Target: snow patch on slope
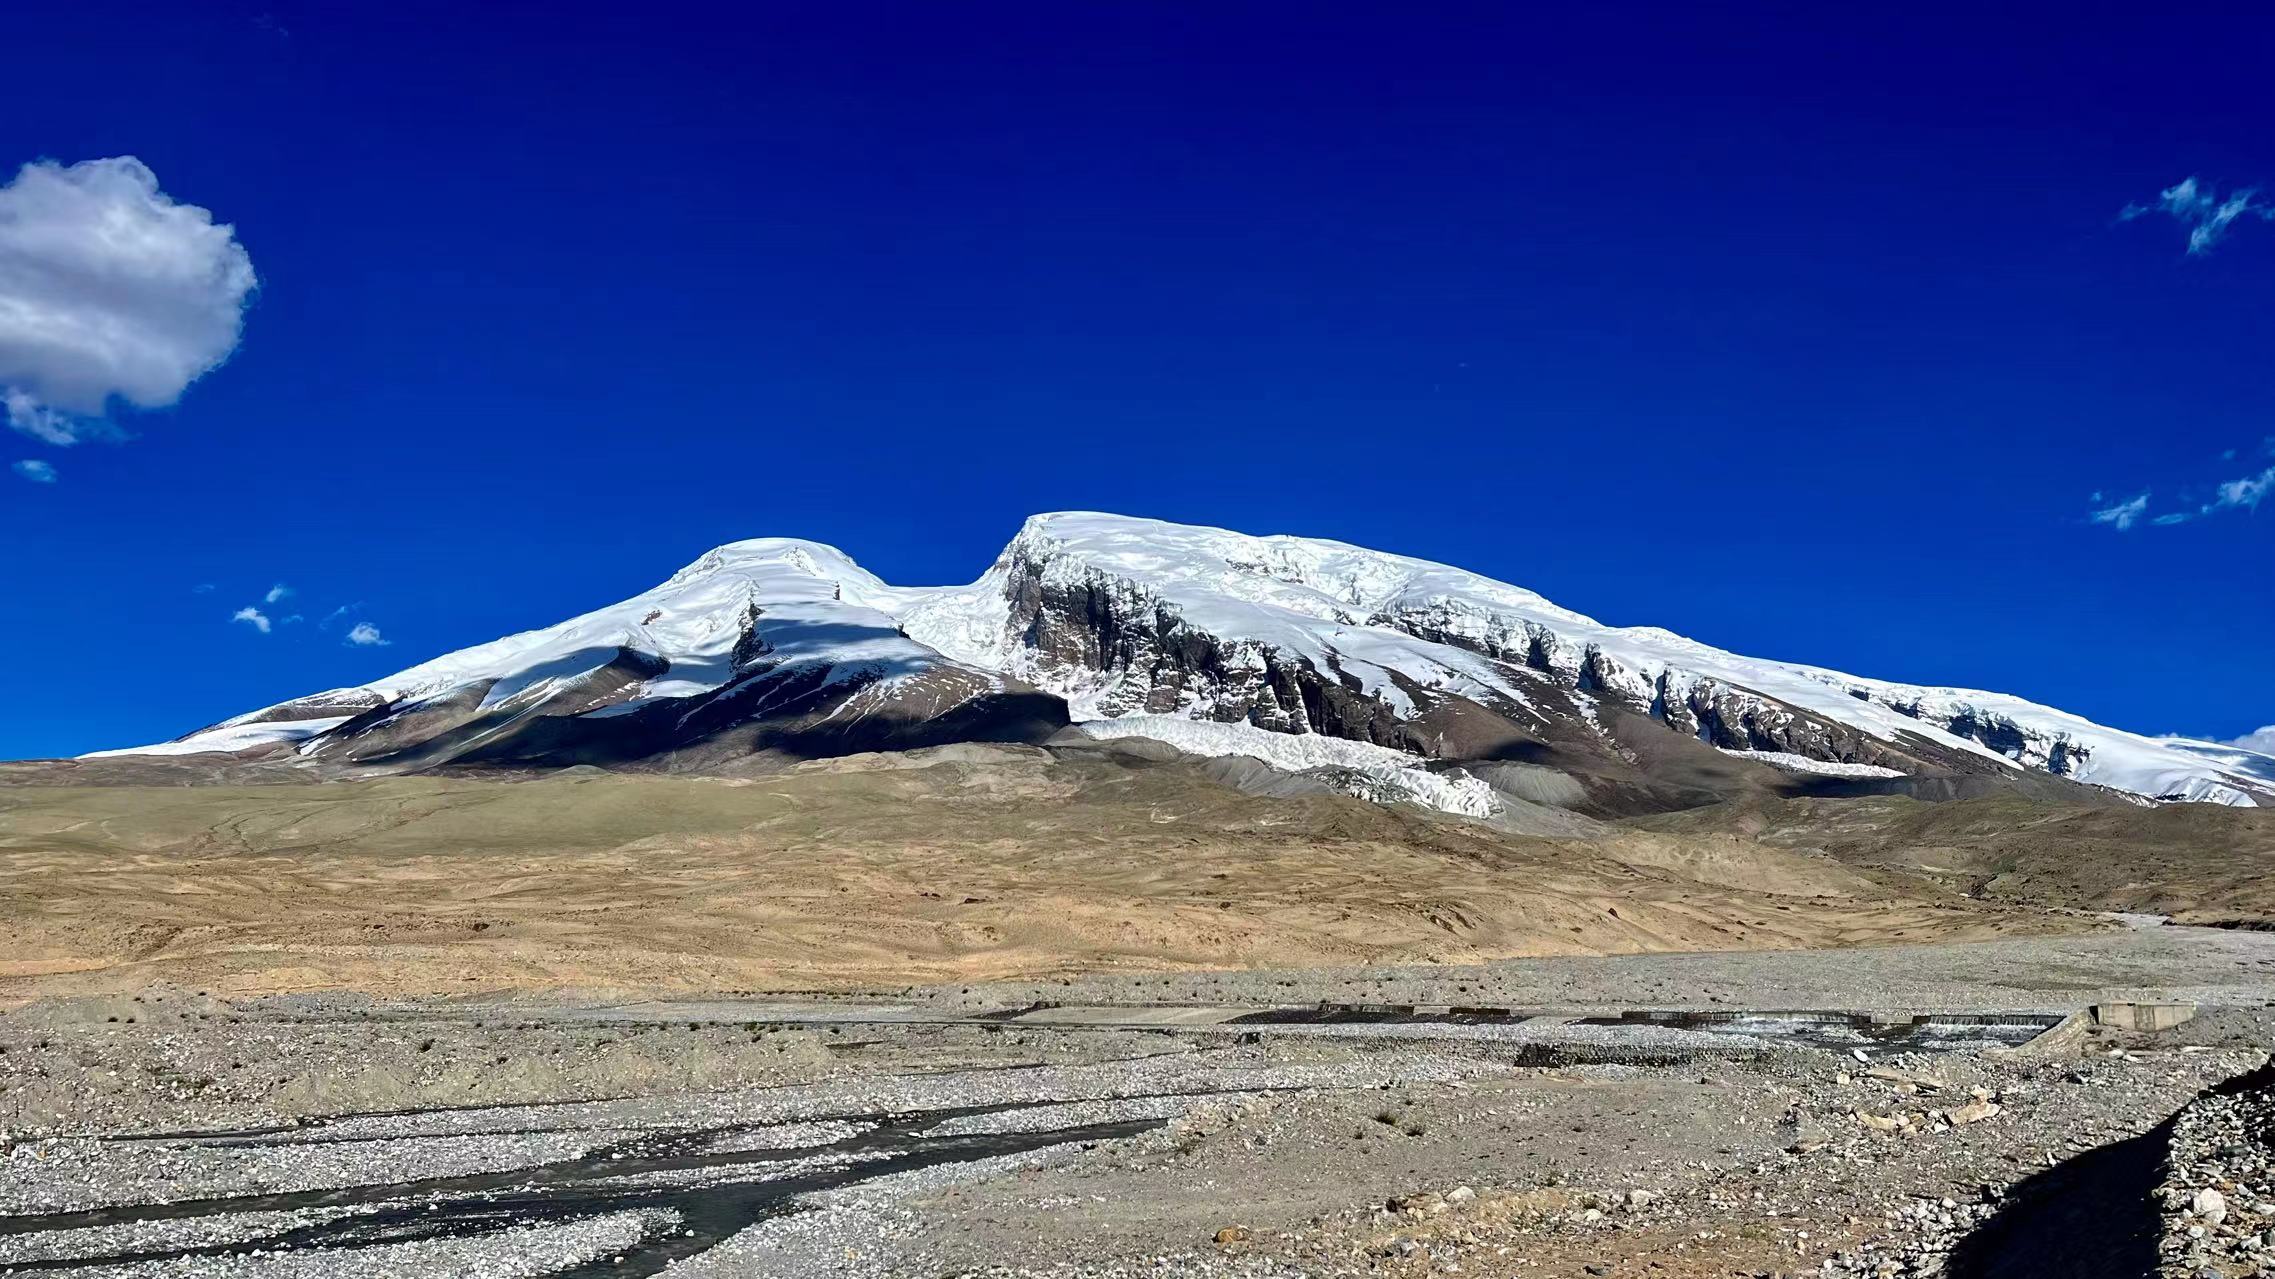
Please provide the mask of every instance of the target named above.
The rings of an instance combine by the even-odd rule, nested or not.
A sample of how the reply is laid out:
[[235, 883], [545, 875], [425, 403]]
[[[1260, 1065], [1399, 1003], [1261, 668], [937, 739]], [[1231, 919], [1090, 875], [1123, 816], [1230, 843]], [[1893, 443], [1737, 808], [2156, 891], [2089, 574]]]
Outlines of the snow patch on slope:
[[1455, 814], [1484, 817], [1496, 812], [1499, 805], [1490, 786], [1457, 770], [1446, 775], [1429, 771], [1418, 758], [1371, 744], [1313, 734], [1298, 735], [1275, 732], [1240, 723], [1221, 723], [1168, 715], [1133, 715], [1074, 724], [1081, 733], [1100, 740], [1128, 737], [1150, 738], [1190, 754], [1207, 757], [1246, 756], [1292, 774], [1321, 769], [1343, 770], [1360, 774], [1369, 782], [1363, 798], [1403, 800]]
[[1732, 757], [1750, 760], [1789, 770], [1831, 776], [1862, 778], [1890, 778], [1906, 776], [1901, 770], [1872, 765], [1820, 760], [1784, 752], [1721, 748], [1723, 753]]

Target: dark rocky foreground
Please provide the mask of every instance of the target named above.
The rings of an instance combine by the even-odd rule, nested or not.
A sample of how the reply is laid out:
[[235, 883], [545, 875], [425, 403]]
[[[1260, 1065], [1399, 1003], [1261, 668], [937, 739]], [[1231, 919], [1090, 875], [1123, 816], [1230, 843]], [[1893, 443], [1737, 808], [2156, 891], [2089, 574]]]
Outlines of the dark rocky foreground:
[[2163, 1275], [2196, 1279], [2263, 1274], [2275, 1269], [2275, 1069], [2265, 1068], [2222, 1084], [2177, 1114], [2167, 1126], [2158, 1172], [2155, 1203], [2162, 1211], [2155, 1243]]

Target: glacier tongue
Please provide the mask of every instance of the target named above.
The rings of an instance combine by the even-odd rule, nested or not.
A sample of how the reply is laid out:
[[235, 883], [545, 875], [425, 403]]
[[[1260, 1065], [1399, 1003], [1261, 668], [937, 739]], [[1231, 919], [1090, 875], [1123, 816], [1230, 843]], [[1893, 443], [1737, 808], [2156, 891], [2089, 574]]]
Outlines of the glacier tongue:
[[1443, 775], [1424, 768], [1417, 757], [1360, 742], [1311, 734], [1276, 733], [1243, 723], [1223, 723], [1177, 716], [1136, 715], [1080, 723], [1075, 727], [1085, 735], [1102, 741], [1134, 736], [1160, 741], [1188, 754], [1210, 757], [1248, 756], [1291, 774], [1319, 770], [1348, 770], [1370, 781], [1369, 796], [1415, 803], [1458, 815], [1490, 817], [1500, 806], [1491, 786], [1458, 771]]

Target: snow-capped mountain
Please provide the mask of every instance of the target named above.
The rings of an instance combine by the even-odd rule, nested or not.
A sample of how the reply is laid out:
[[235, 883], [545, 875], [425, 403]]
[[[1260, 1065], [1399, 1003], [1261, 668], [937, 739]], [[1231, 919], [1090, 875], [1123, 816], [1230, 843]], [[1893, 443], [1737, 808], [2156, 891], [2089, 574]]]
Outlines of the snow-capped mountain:
[[689, 766], [767, 751], [797, 757], [965, 740], [1041, 741], [1076, 721], [1101, 738], [1141, 732], [1200, 755], [1250, 754], [1286, 768], [1329, 767], [1397, 778], [1396, 795], [1470, 813], [1493, 803], [1481, 778], [1551, 770], [1600, 786], [1656, 788], [1667, 805], [1699, 801], [1738, 776], [1788, 778], [1818, 786], [1896, 787], [1925, 777], [1995, 783], [2059, 777], [2146, 799], [2275, 805], [2275, 758], [2231, 747], [2126, 733], [2005, 694], [1904, 685], [1728, 653], [1660, 629], [1610, 627], [1522, 589], [1440, 564], [1317, 539], [1265, 537], [1097, 513], [1034, 516], [976, 583], [950, 588], [891, 588], [831, 547], [786, 538], [738, 542], [712, 550], [652, 591], [561, 624], [447, 655], [372, 684], [302, 697], [136, 753], [230, 752], [370, 767], [618, 762]]

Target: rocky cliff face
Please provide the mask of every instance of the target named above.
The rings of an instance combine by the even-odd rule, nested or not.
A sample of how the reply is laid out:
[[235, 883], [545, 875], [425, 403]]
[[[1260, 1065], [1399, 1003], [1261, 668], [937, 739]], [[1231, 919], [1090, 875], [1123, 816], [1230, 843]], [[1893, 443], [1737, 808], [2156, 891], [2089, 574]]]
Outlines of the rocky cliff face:
[[1201, 707], [1209, 720], [1246, 723], [1273, 732], [1322, 734], [1427, 753], [1408, 723], [1393, 706], [1338, 670], [1332, 656], [1322, 665], [1255, 640], [1221, 637], [1187, 623], [1177, 608], [1130, 580], [1084, 568], [1053, 574], [1050, 561], [1022, 553], [1012, 560], [1004, 585], [1009, 605], [1006, 635], [1023, 671], [1039, 684], [1082, 699], [1102, 717], [1180, 714]]

